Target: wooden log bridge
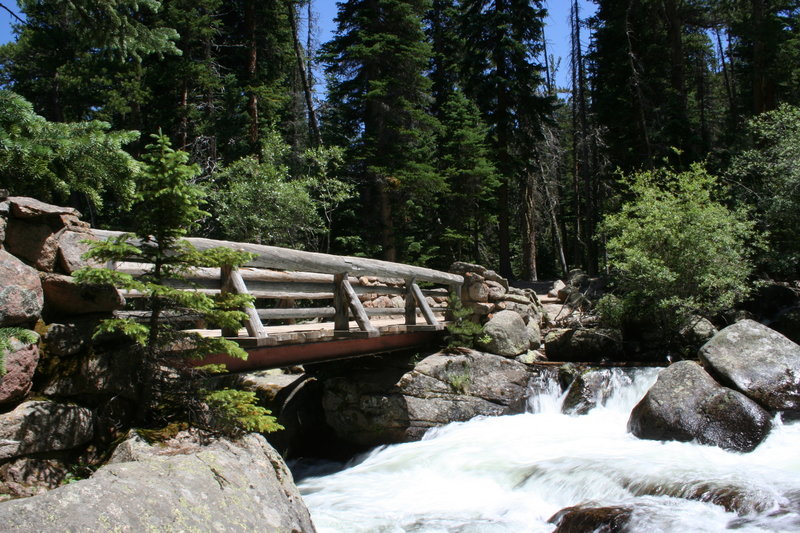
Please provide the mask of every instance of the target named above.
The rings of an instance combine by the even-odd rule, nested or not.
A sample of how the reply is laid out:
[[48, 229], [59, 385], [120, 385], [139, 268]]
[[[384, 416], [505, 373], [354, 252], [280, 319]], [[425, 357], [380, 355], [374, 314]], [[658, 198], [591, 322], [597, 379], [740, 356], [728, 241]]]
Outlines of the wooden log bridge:
[[[176, 288], [202, 291], [210, 294], [227, 293], [249, 294], [255, 297], [255, 307], [246, 309], [247, 317], [243, 329], [234, 332], [201, 328], [193, 330], [205, 336], [221, 335], [237, 342], [250, 353], [247, 362], [217, 355], [202, 363], [225, 363], [231, 371], [276, 367], [410, 348], [432, 342], [443, 331], [447, 297], [452, 292], [460, 294], [463, 276], [410, 265], [357, 257], [340, 256], [261, 245], [199, 238], [186, 238], [198, 251], [221, 247], [254, 254], [254, 258], [240, 267], [204, 268], [193, 269], [184, 280], [168, 283]], [[136, 275], [144, 273], [148, 266], [131, 261], [107, 266]], [[94, 235], [101, 239], [118, 236], [119, 232], [93, 230]], [[142, 296], [132, 291], [122, 293], [128, 299]], [[140, 311], [125, 311], [127, 315], [147, 314]]]

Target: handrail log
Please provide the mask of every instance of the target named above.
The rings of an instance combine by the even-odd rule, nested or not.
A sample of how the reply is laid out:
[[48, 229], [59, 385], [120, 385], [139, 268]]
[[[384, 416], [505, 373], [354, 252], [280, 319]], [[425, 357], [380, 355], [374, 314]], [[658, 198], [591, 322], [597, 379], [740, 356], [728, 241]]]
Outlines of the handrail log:
[[[242, 266], [273, 269], [292, 270], [307, 272], [316, 272], [328, 274], [339, 274], [345, 272], [360, 276], [412, 278], [422, 281], [452, 285], [463, 283], [463, 277], [459, 275], [426, 268], [380, 260], [346, 256], [337, 256], [270, 246], [201, 238], [186, 238], [185, 240], [201, 251], [217, 247], [222, 247], [252, 253], [257, 257]], [[93, 229], [92, 233], [97, 237], [103, 239], [119, 236], [123, 232]], [[136, 239], [131, 240], [136, 245]]]

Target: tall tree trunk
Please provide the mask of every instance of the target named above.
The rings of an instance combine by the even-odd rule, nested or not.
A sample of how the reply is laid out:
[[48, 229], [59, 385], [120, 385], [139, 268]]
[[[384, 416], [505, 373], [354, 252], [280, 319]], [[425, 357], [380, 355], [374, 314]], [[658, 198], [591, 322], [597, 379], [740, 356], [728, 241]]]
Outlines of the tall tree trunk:
[[538, 275], [536, 262], [537, 258], [536, 223], [535, 217], [536, 209], [536, 195], [533, 172], [527, 172], [526, 181], [523, 186], [523, 194], [524, 198], [523, 211], [522, 259], [522, 278], [527, 281], [537, 281]]
[[[503, 53], [504, 48], [497, 46], [495, 50], [494, 62], [497, 70], [497, 78], [502, 81], [497, 83], [496, 90], [497, 105], [496, 114], [498, 154], [500, 177], [500, 183], [498, 189], [498, 226], [499, 264], [500, 275], [509, 279], [513, 278], [510, 253], [510, 240], [509, 191], [510, 181], [514, 171], [514, 166], [511, 160], [510, 145], [512, 139], [511, 124], [511, 105], [507, 91], [502, 83], [508, 78], [507, 65], [507, 59]], [[505, 0], [496, 0], [495, 5], [495, 12], [502, 13], [506, 11]], [[509, 31], [504, 28], [499, 30], [496, 41], [500, 42], [503, 37], [502, 31]]]
[[625, 28], [627, 47], [627, 57], [631, 73], [631, 77], [635, 91], [640, 124], [641, 133], [645, 144], [647, 159], [649, 166], [653, 167], [653, 153], [649, 135], [649, 131], [646, 117], [645, 106], [645, 101], [641, 85], [641, 78], [636, 65], [637, 59], [633, 47], [632, 37], [633, 31], [630, 21], [630, 17], [633, 6], [634, 0], [630, 0], [625, 15]]
[[248, 0], [245, 5], [245, 28], [248, 44], [247, 72], [250, 85], [250, 94], [248, 100], [248, 113], [250, 117], [249, 134], [249, 139], [252, 146], [257, 147], [259, 139], [259, 124], [258, 99], [255, 89], [257, 78], [258, 46], [256, 31], [257, 27], [256, 14], [256, 0]]
[[313, 103], [312, 93], [305, 65], [304, 54], [299, 39], [295, 9], [291, 3], [287, 3], [287, 7], [293, 38], [293, 43], [297, 62], [298, 72], [301, 82], [308, 114], [308, 119], [311, 135], [315, 146], [321, 146], [322, 140], [317, 118]]

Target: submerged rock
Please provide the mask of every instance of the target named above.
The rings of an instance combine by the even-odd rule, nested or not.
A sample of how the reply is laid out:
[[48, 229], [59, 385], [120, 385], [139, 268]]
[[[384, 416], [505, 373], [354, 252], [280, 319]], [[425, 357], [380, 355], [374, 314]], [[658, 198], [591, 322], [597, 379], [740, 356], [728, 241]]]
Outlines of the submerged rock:
[[562, 406], [562, 413], [580, 415], [587, 414], [590, 410], [605, 403], [613, 391], [612, 385], [615, 379], [625, 379], [629, 385], [632, 381], [619, 370], [601, 369], [603, 370], [592, 370], [582, 373], [577, 373], [569, 387]]
[[627, 527], [633, 513], [633, 508], [623, 506], [599, 507], [574, 506], [562, 509], [547, 521], [557, 526], [553, 533], [584, 533], [588, 532], [601, 533], [621, 533], [627, 531]]
[[75, 482], [35, 497], [0, 503], [0, 521], [5, 529], [22, 533], [42, 533], [70, 531], [104, 532], [121, 531], [227, 531], [294, 532], [313, 533], [315, 529], [290, 472], [280, 457], [260, 435], [251, 434], [234, 441], [221, 439], [203, 446], [189, 440], [182, 440], [171, 446], [150, 446], [139, 439], [136, 444], [127, 447], [127, 462], [115, 462], [102, 467], [89, 479]]
[[628, 430], [638, 437], [643, 439], [689, 441], [693, 440], [731, 450], [743, 452], [751, 451], [764, 439], [771, 429], [771, 417], [763, 408], [742, 394], [720, 385], [695, 362], [682, 361], [672, 365], [660, 373], [657, 381], [632, 411], [628, 423]]
[[753, 320], [742, 320], [722, 330], [700, 349], [699, 356], [705, 365], [725, 384], [731, 386], [770, 410], [784, 411], [792, 417], [800, 416], [800, 346], [781, 334]]

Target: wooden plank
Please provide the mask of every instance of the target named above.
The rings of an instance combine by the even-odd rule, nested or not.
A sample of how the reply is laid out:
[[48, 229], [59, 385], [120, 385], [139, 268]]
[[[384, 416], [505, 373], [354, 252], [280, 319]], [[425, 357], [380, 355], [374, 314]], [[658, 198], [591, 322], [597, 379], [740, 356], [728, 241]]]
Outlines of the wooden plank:
[[429, 325], [438, 325], [438, 322], [420, 289], [416, 283], [411, 283], [411, 291], [413, 296], [421, 310], [424, 317]]
[[[256, 258], [242, 266], [332, 274], [347, 272], [360, 276], [392, 277], [407, 278], [415, 277], [420, 281], [446, 284], [463, 283], [463, 276], [425, 268], [373, 259], [342, 256], [336, 256], [269, 246], [199, 238], [187, 238], [186, 241], [201, 251], [219, 247], [254, 253]], [[92, 233], [99, 239], [118, 236], [121, 232], [94, 229]]]

